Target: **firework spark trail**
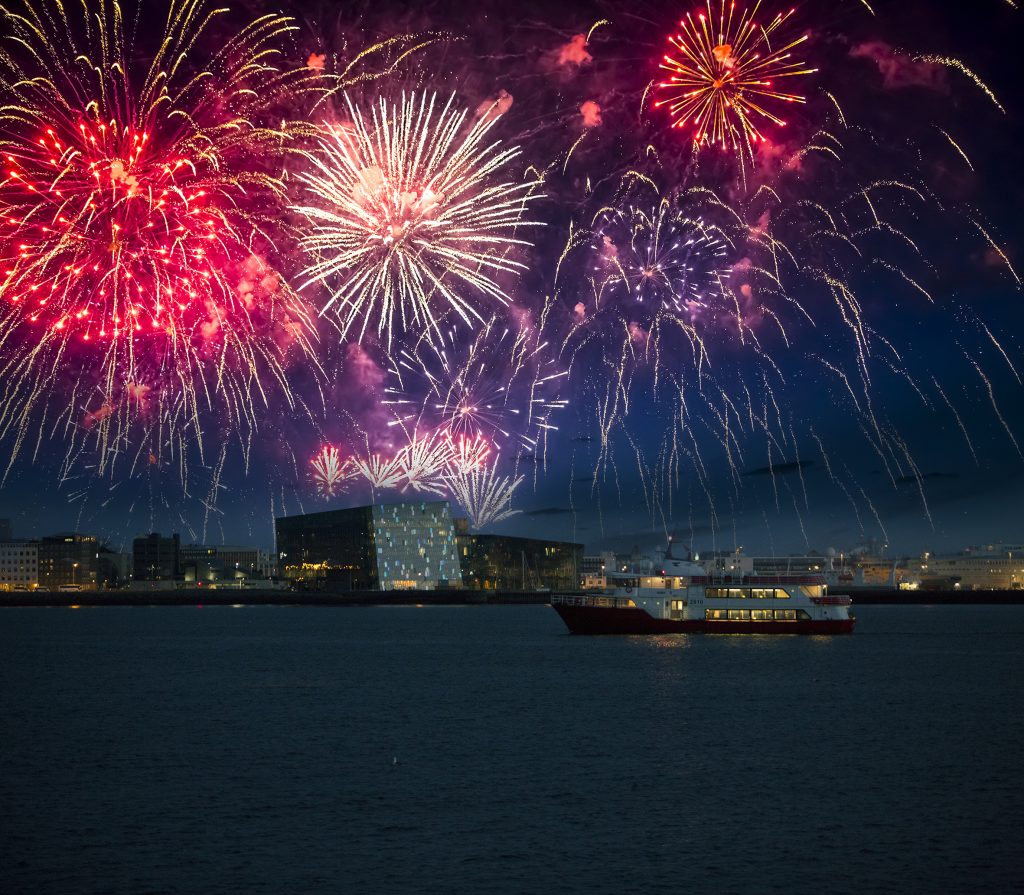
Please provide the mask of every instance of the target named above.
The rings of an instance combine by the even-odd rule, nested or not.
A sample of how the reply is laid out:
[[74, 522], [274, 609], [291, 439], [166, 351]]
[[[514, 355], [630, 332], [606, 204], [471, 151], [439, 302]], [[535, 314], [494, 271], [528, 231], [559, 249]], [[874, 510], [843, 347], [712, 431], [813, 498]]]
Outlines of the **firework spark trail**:
[[1006, 110], [998, 100], [993, 92], [976, 73], [971, 70], [961, 61], [955, 58], [937, 55], [921, 55], [913, 58], [917, 62], [943, 66], [957, 70], [964, 75], [983, 91], [993, 104], [1001, 113], [1006, 114]]
[[1010, 272], [1018, 286], [1022, 285], [1022, 281], [1011, 263], [1009, 258], [1003, 248], [998, 245], [993, 237], [980, 222], [973, 218], [968, 218], [985, 238], [991, 248], [1002, 260], [1007, 268]]
[[[844, 494], [851, 506], [862, 538], [865, 536], [866, 532], [858, 506], [853, 496], [845, 483], [841, 480], [837, 480], [836, 484]], [[848, 476], [852, 477], [848, 469], [846, 471]]]
[[962, 148], [953, 138], [950, 134], [943, 129], [936, 126], [936, 128], [947, 140], [962, 158], [972, 172], [975, 170], [973, 165], [965, 151]]
[[0, 188], [0, 378], [0, 437], [13, 437], [12, 463], [33, 421], [70, 392], [90, 394], [83, 410], [73, 401], [50, 417], [70, 440], [69, 459], [87, 442], [98, 456], [98, 473], [112, 473], [117, 456], [130, 455], [133, 438], [150, 442], [155, 461], [185, 464], [187, 439], [204, 449], [201, 414], [216, 407], [221, 431], [246, 433], [257, 426], [260, 408], [274, 398], [292, 401], [286, 369], [293, 354], [316, 366], [311, 315], [263, 257], [275, 250], [264, 230], [284, 187], [268, 169], [304, 126], [287, 122], [263, 123], [275, 98], [307, 89], [308, 73], [282, 68], [276, 43], [295, 28], [287, 17], [265, 16], [240, 29], [221, 49], [216, 70], [198, 71], [189, 52], [223, 10], [212, 10], [204, 3], [170, 1], [165, 36], [147, 71], [133, 66], [118, 9], [80, 5], [81, 22], [57, 4], [31, 3], [19, 14], [7, 8], [0, 11], [8, 37], [0, 57], [0, 147], [5, 163]]
[[[862, 496], [869, 507], [881, 531], [886, 542], [890, 540], [886, 529], [873, 503], [863, 488], [858, 483], [858, 488]], [[921, 492], [922, 502], [924, 499], [923, 488]], [[931, 522], [931, 518], [928, 514], [929, 521]], [[927, 506], [925, 503], [926, 509], [927, 513]], [[919, 486], [920, 489], [920, 481]]]
[[935, 377], [932, 377], [932, 381], [935, 387], [951, 412], [961, 432], [973, 458], [976, 466], [980, 465], [974, 446], [967, 429], [963, 421], [955, 407], [944, 391]]
[[994, 345], [1009, 367], [1019, 385], [1023, 384], [1020, 376], [1015, 366], [1003, 346], [995, 337], [987, 325], [978, 317], [978, 323]]
[[807, 34], [792, 40], [781, 39], [778, 49], [772, 46], [772, 35], [787, 23], [793, 11], [778, 14], [764, 27], [754, 21], [760, 7], [760, 0], [750, 9], [736, 9], [736, 4], [721, 0], [719, 15], [712, 11], [711, 0], [707, 0], [706, 13], [688, 14], [680, 23], [680, 31], [668, 39], [677, 52], [676, 56], [665, 55], [660, 67], [670, 72], [668, 80], [657, 84], [656, 90], [671, 92], [670, 96], [655, 103], [655, 107], [667, 105], [677, 128], [692, 126], [695, 144], [713, 144], [753, 156], [752, 145], [767, 140], [759, 126], [763, 120], [784, 128], [785, 122], [770, 109], [773, 103], [804, 103], [803, 95], [778, 90], [774, 85], [775, 79], [803, 77], [816, 71], [793, 59], [793, 51], [807, 39]]
[[975, 359], [965, 352], [965, 356], [974, 368], [983, 382], [986, 389], [995, 414], [1000, 423], [1004, 429], [1015, 450], [1023, 461], [1024, 457], [1017, 440], [1000, 410], [996, 400], [993, 387], [990, 380]]
[[518, 147], [503, 148], [500, 141], [485, 142], [501, 114], [487, 113], [470, 123], [453, 96], [441, 104], [435, 95], [410, 93], [393, 102], [382, 96], [367, 114], [345, 94], [349, 123], [326, 125], [317, 149], [306, 154], [307, 168], [295, 177], [305, 188], [306, 202], [293, 208], [309, 222], [302, 243], [311, 260], [305, 271], [306, 285], [321, 283], [331, 294], [320, 311], [336, 315], [343, 339], [352, 329], [361, 341], [374, 320], [376, 333], [390, 345], [398, 331], [417, 327], [440, 336], [434, 304], [441, 302], [468, 323], [486, 319], [477, 305], [480, 298], [503, 306], [509, 299], [498, 278], [519, 273], [525, 266], [509, 254], [531, 244], [515, 235], [519, 228], [541, 225], [522, 218], [527, 204], [537, 197], [538, 182], [502, 180], [500, 174], [519, 154]]
[[514, 477], [497, 475], [497, 457], [491, 465], [462, 471], [454, 467], [444, 474], [443, 481], [467, 513], [473, 528], [478, 530], [490, 524], [504, 520], [520, 512], [511, 508], [512, 496], [526, 476], [521, 475]]

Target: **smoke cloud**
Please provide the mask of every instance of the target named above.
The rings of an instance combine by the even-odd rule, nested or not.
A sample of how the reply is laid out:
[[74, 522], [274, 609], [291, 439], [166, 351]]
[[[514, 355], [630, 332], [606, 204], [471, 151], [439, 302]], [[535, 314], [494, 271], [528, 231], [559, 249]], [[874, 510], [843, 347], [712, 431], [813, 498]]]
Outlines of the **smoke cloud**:
[[582, 117], [584, 128], [592, 128], [602, 125], [602, 113], [601, 106], [596, 102], [592, 100], [586, 100], [580, 107], [580, 113]]

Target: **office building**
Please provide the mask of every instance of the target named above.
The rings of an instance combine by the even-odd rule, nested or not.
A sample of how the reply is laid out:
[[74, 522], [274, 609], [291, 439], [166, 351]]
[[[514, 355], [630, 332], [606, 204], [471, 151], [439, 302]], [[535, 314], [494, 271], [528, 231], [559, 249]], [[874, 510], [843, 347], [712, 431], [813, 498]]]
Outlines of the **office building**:
[[97, 564], [97, 586], [101, 589], [116, 589], [130, 587], [133, 575], [134, 559], [132, 553], [123, 553], [115, 551], [106, 546], [101, 546], [98, 551]]
[[580, 571], [583, 559], [583, 544], [486, 534], [459, 535], [458, 543], [464, 586], [475, 589], [518, 590], [578, 590], [580, 585]]
[[170, 537], [164, 537], [156, 532], [133, 540], [133, 578], [137, 581], [177, 580], [180, 575], [180, 561], [181, 547], [179, 534], [174, 534]]
[[462, 586], [461, 569], [456, 549], [455, 529], [448, 501], [414, 501], [359, 507], [276, 519], [277, 558], [281, 574], [304, 587], [353, 590], [431, 589]]
[[96, 536], [68, 533], [43, 537], [38, 545], [39, 587], [50, 590], [56, 590], [65, 585], [80, 587], [84, 589], [95, 589], [97, 581], [98, 561], [98, 545]]
[[618, 565], [616, 555], [610, 551], [597, 554], [583, 555], [580, 568], [581, 587], [585, 590], [592, 589], [602, 589], [607, 585], [607, 574], [616, 571]]
[[35, 590], [38, 586], [38, 541], [14, 541], [8, 538], [0, 541], [0, 592], [8, 591]]
[[247, 579], [269, 579], [273, 573], [273, 565], [267, 552], [253, 547], [202, 545], [183, 545], [180, 549], [180, 571], [186, 583], [200, 582], [209, 583], [220, 581]]

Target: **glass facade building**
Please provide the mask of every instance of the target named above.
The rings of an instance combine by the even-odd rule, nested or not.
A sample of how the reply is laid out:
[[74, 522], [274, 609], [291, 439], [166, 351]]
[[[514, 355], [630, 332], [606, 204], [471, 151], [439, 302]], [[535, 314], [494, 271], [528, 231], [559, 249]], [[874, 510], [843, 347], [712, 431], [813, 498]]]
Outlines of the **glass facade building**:
[[417, 501], [369, 506], [278, 518], [275, 527], [280, 574], [304, 587], [351, 590], [431, 589], [462, 586], [461, 568], [457, 552], [454, 525], [447, 501]]
[[583, 554], [583, 544], [498, 535], [476, 534], [459, 534], [458, 542], [464, 585], [472, 589], [513, 591], [562, 590], [575, 591], [579, 589]]

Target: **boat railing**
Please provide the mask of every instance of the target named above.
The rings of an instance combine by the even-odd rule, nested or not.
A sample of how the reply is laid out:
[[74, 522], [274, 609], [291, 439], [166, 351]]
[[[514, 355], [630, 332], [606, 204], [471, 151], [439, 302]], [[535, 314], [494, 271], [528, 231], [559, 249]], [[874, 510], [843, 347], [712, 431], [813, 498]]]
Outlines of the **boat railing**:
[[564, 594], [554, 594], [551, 598], [551, 605], [610, 608], [628, 608], [636, 605], [633, 599], [629, 597], [623, 597], [592, 595]]

